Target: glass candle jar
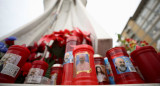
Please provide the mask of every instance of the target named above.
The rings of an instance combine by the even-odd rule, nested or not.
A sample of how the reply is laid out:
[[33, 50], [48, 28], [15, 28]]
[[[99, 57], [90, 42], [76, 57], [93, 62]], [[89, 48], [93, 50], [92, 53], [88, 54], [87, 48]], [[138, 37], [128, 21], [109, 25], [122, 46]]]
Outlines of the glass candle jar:
[[51, 77], [51, 85], [61, 85], [62, 80], [62, 76], [63, 72], [62, 73], [63, 69], [63, 66], [60, 64], [54, 64], [51, 69], [51, 75], [50, 73]]
[[133, 65], [130, 60], [129, 56], [126, 51], [125, 48], [121, 47], [116, 47], [114, 48], [113, 48], [107, 51], [106, 56], [107, 56], [109, 61], [111, 65], [112, 70], [114, 75], [114, 77], [116, 84], [126, 84], [139, 83], [143, 83], [143, 81], [138, 74], [135, 69]]
[[106, 69], [105, 68], [104, 58], [102, 56], [98, 54], [94, 54], [94, 60], [96, 71], [98, 81], [99, 85], [105, 85], [109, 84], [109, 81]]
[[73, 84], [76, 85], [98, 85], [98, 81], [97, 79], [95, 67], [94, 60], [93, 56], [94, 52], [93, 48], [91, 46], [84, 44], [80, 45], [78, 45], [74, 48], [73, 52], [74, 60], [74, 71], [73, 69], [74, 74], [73, 79], [74, 77], [73, 82]]
[[48, 68], [48, 63], [44, 62], [46, 61], [39, 60], [37, 60], [32, 63], [32, 68], [30, 69], [28, 74], [26, 78], [24, 83], [28, 83], [35, 84], [41, 83], [41, 81], [46, 72]]
[[10, 47], [9, 48], [5, 55], [1, 58], [0, 63], [0, 83], [14, 83], [16, 79], [20, 73], [20, 70], [25, 63], [30, 54], [30, 52], [26, 47], [18, 45], [13, 45]]
[[160, 62], [159, 58], [160, 59], [157, 53], [153, 47], [151, 46], [143, 46], [145, 47], [141, 47], [132, 52], [131, 55], [132, 59], [134, 60], [143, 76], [145, 81], [149, 83], [160, 83]]
[[62, 85], [70, 85], [74, 83], [72, 83], [73, 77], [73, 49], [78, 43], [78, 38], [75, 36], [71, 36], [67, 38], [67, 41], [65, 53], [63, 67], [63, 72], [62, 81]]

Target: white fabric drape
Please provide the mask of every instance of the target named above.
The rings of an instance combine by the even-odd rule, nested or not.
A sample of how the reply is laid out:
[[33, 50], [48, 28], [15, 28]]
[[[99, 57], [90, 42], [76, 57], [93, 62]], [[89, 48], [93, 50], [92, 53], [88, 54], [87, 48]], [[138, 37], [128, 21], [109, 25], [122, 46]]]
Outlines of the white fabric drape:
[[103, 56], [105, 56], [105, 52], [110, 48], [112, 47], [112, 38], [104, 31], [103, 30], [88, 14], [85, 7], [86, 3], [86, 0], [44, 0], [44, 7], [45, 11], [44, 12], [41, 16], [29, 23], [19, 28], [13, 32], [5, 36], [0, 38], [0, 40], [2, 40], [7, 37], [10, 36], [16, 36], [18, 40], [17, 39], [16, 44], [26, 44], [28, 45], [33, 44], [34, 41], [38, 41], [43, 35], [52, 33], [53, 31], [57, 31], [66, 29], [66, 28], [73, 31], [74, 27], [78, 27], [83, 31], [87, 31], [91, 32], [91, 36], [93, 45], [95, 52], [96, 53], [100, 54]]

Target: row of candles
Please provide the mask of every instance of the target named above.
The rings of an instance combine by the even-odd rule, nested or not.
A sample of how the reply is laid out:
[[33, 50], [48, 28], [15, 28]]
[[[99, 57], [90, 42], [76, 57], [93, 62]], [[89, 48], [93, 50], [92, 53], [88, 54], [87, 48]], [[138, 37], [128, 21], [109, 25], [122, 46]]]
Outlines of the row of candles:
[[[63, 66], [62, 64], [54, 64], [51, 69], [50, 77], [49, 81], [48, 78], [45, 83], [47, 84], [68, 85], [96, 85], [117, 84], [124, 84], [145, 83], [160, 83], [160, 58], [154, 48], [150, 46], [141, 47], [132, 52], [129, 57], [124, 47], [116, 47], [111, 49], [106, 52], [106, 57], [103, 57], [94, 53], [92, 46], [85, 44], [79, 44], [78, 38], [75, 36], [70, 36], [67, 40], [66, 48], [65, 53]], [[26, 61], [29, 56], [30, 53], [28, 49], [24, 46], [16, 45], [12, 45], [8, 50], [6, 54], [1, 58], [0, 63], [0, 83], [14, 83], [20, 72], [20, 70]], [[34, 60], [32, 67], [29, 72], [26, 78], [24, 83], [30, 83], [28, 84], [35, 83], [40, 84], [44, 79], [44, 75], [48, 67], [48, 64], [44, 61], [40, 60], [36, 60], [35, 62]]]

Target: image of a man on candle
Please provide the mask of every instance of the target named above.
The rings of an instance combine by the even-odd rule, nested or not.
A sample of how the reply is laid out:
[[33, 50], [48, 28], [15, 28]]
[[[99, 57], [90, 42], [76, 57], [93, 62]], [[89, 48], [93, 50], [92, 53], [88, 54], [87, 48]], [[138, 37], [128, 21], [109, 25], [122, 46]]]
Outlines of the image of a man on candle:
[[69, 60], [69, 53], [66, 53], [65, 56], [64, 61], [66, 64]]
[[81, 54], [77, 56], [76, 66], [76, 70], [77, 72], [80, 71], [85, 71], [90, 70], [90, 66], [89, 62], [88, 58], [89, 60], [88, 54]]
[[126, 72], [127, 68], [125, 64], [125, 61], [121, 58], [116, 58], [115, 62], [116, 70], [118, 70], [120, 72]]

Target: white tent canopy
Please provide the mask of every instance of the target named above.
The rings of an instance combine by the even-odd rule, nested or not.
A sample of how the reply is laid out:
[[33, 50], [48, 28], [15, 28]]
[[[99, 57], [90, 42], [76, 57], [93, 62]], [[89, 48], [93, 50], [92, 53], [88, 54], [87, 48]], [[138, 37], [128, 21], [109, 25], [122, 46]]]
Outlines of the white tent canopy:
[[53, 31], [57, 31], [66, 29], [66, 28], [73, 31], [74, 27], [78, 27], [83, 31], [87, 31], [91, 32], [91, 37], [95, 53], [102, 54], [100, 55], [105, 56], [105, 52], [110, 48], [112, 47], [112, 38], [104, 31], [103, 30], [88, 14], [85, 7], [87, 2], [86, 0], [44, 0], [44, 13], [36, 19], [25, 25], [17, 29], [13, 32], [6, 35], [0, 38], [0, 42], [1, 41], [10, 36], [16, 36], [18, 40], [16, 40], [15, 44], [21, 45], [22, 44], [30, 45], [34, 43], [34, 41], [38, 41], [43, 35], [52, 33]]

